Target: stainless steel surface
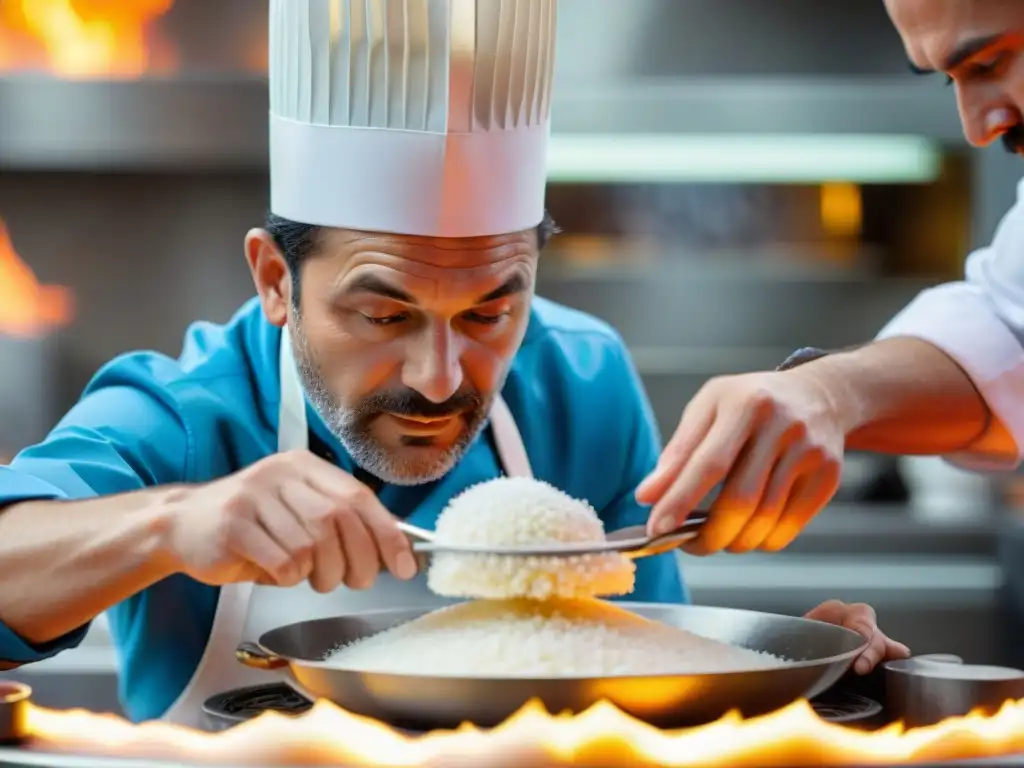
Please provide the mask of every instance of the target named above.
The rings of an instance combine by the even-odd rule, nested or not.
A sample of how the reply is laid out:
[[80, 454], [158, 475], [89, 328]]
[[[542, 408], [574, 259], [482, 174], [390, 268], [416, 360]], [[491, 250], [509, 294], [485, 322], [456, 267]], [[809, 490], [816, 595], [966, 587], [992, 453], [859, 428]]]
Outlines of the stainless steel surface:
[[[557, 133], [752, 133], [893, 133], [932, 136], [944, 141], [963, 142], [953, 98], [926, 79], [909, 75], [900, 41], [879, 3], [822, 3], [811, 0], [776, 0], [768, 6], [757, 0], [731, 0], [728, 6], [709, 0], [564, 0], [560, 3], [553, 131]], [[8, 76], [0, 81], [0, 168], [156, 168], [174, 170], [189, 166], [232, 168], [265, 164], [267, 94], [263, 78], [255, 74], [266, 57], [266, 18], [241, 0], [212, 4], [201, 0], [181, 0], [154, 26], [177, 52], [181, 68], [169, 75], [149, 75], [138, 82], [55, 82], [43, 77]], [[741, 46], [719, 44], [735, 35], [737, 17], [759, 34], [747, 36]]]
[[[615, 0], [559, 0], [559, 38], [560, 74], [568, 81], [621, 81], [649, 77], [676, 79], [696, 75], [860, 75], [909, 74], [898, 37], [882, 6], [874, 2], [824, 3], [809, 0], [731, 0], [726, 7], [718, 0], [632, 0], [627, 5]], [[723, 41], [742, 41], [738, 44], [727, 44]]]
[[[542, 261], [538, 275], [538, 295], [599, 316], [620, 332], [630, 348], [678, 349], [705, 353], [685, 357], [698, 363], [673, 369], [708, 376], [743, 369], [742, 354], [729, 354], [729, 350], [786, 350], [786, 354], [808, 344], [829, 349], [863, 343], [866, 333], [872, 335], [917, 293], [935, 282], [915, 279], [828, 279], [794, 275], [772, 279], [750, 265], [749, 277], [722, 275], [705, 261], [666, 251], [660, 264], [635, 269], [579, 270], [573, 275], [549, 274]], [[763, 355], [751, 359], [752, 367], [769, 361]], [[651, 322], [651, 309], [657, 307], [657, 322]], [[771, 369], [784, 360], [772, 358]], [[706, 352], [711, 346], [719, 351], [715, 354]], [[665, 368], [653, 369], [662, 374]]]
[[0, 681], [0, 744], [21, 739], [26, 735], [26, 708], [32, 691], [29, 686], [8, 681]]
[[3, 456], [13, 456], [22, 446], [31, 444], [45, 437], [59, 417], [61, 408], [59, 386], [59, 349], [56, 336], [48, 334], [35, 338], [26, 337], [22, 338], [7, 335], [0, 329], [0, 389], [0, 462]]
[[907, 81], [901, 78], [716, 78], [710, 77], [666, 81], [654, 79], [596, 85], [577, 84], [556, 93], [553, 109], [553, 132], [572, 133], [792, 134], [809, 133], [834, 134], [898, 134], [923, 136], [958, 146], [965, 143], [956, 110], [947, 95], [923, 82]]
[[812, 520], [797, 539], [778, 556], [785, 559], [795, 555], [848, 556], [862, 556], [873, 561], [913, 557], [905, 562], [912, 564], [924, 557], [955, 562], [954, 558], [973, 558], [977, 561], [989, 557], [994, 564], [1000, 538], [1004, 536], [998, 514], [979, 522], [953, 521], [940, 525], [931, 525], [914, 518], [903, 504], [832, 503]]
[[992, 715], [1007, 701], [1024, 698], [1024, 671], [1005, 667], [973, 665], [965, 665], [960, 657], [944, 654], [935, 654], [890, 662], [885, 665], [887, 714], [894, 720], [902, 720], [910, 727], [931, 725], [949, 717], [965, 715], [976, 709]]
[[267, 111], [269, 106], [266, 81], [262, 78], [233, 75], [184, 79], [161, 79], [125, 82], [83, 82], [38, 78], [0, 78], [0, 168], [7, 170], [129, 170], [180, 171], [263, 169], [268, 165]]
[[670, 532], [655, 536], [648, 535], [645, 525], [630, 526], [607, 533], [605, 542], [517, 546], [509, 547], [454, 544], [437, 541], [433, 533], [405, 524], [398, 526], [414, 540], [413, 551], [418, 554], [454, 553], [472, 555], [492, 555], [506, 557], [576, 557], [581, 555], [616, 552], [635, 559], [661, 554], [668, 552], [697, 537], [708, 517], [707, 513], [693, 513], [682, 525]]
[[[152, 79], [128, 82], [74, 82], [33, 78], [0, 78], [0, 168], [7, 170], [152, 170], [159, 171], [264, 169], [267, 165], [267, 87], [262, 77], [222, 75], [180, 79]], [[955, 107], [947, 92], [916, 82], [799, 80], [769, 78], [746, 81], [631, 82], [556, 89], [552, 130], [556, 133], [691, 133], [742, 134], [751, 132], [750, 115], [757, 114], [757, 133], [914, 134], [959, 144], [963, 141]]]
[[659, 726], [677, 726], [710, 721], [737, 707], [747, 716], [771, 711], [802, 697], [811, 698], [832, 686], [845, 672], [866, 643], [858, 634], [839, 627], [792, 617], [708, 607], [630, 603], [622, 606], [646, 617], [726, 642], [774, 654], [794, 661], [778, 668], [722, 674], [553, 679], [471, 678], [363, 673], [334, 668], [322, 659], [338, 645], [379, 632], [427, 613], [421, 609], [389, 610], [292, 624], [263, 634], [257, 646], [249, 643], [239, 647], [239, 661], [264, 669], [275, 668], [291, 674], [300, 685], [315, 696], [331, 699], [346, 709], [396, 724], [414, 724], [418, 727], [454, 727], [465, 721], [491, 727], [506, 719], [528, 701], [537, 697], [552, 711], [581, 711], [605, 698], [628, 713]]

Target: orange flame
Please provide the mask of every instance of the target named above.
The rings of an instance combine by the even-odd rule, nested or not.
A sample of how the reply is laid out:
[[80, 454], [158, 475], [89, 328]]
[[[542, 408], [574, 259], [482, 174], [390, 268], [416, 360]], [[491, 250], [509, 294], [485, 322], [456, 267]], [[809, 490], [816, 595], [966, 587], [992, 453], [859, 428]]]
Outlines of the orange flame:
[[0, 69], [15, 70], [43, 69], [64, 78], [134, 78], [152, 70], [154, 47], [165, 60], [162, 66], [173, 66], [171, 51], [159, 45], [159, 39], [147, 39], [148, 25], [169, 11], [175, 0], [0, 0]]
[[232, 765], [463, 766], [478, 768], [530, 765], [559, 766], [753, 766], [872, 765], [1005, 756], [1024, 751], [1024, 702], [1009, 702], [994, 716], [975, 714], [908, 731], [897, 725], [871, 733], [824, 722], [804, 700], [764, 717], [745, 719], [729, 714], [715, 723], [691, 729], [664, 732], [627, 716], [611, 704], [602, 703], [577, 716], [550, 716], [539, 703], [531, 703], [495, 730], [483, 731], [470, 726], [411, 738], [376, 721], [348, 713], [323, 700], [299, 718], [270, 712], [225, 732], [211, 734], [157, 722], [135, 725], [117, 717], [77, 711], [59, 712], [30, 706], [26, 722], [37, 749], [141, 759], [161, 759]]
[[0, 335], [6, 335], [32, 338], [68, 324], [72, 319], [74, 310], [73, 295], [66, 287], [41, 285], [31, 270], [18, 256], [2, 219], [0, 219]]

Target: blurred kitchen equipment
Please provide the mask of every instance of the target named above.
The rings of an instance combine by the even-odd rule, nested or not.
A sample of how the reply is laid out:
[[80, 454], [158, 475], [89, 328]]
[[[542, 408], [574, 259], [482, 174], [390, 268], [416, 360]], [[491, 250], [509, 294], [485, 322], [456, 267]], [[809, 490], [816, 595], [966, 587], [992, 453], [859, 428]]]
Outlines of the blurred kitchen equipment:
[[355, 713], [417, 728], [452, 728], [469, 721], [483, 727], [496, 726], [532, 699], [539, 699], [552, 712], [568, 711], [581, 712], [604, 698], [637, 718], [661, 727], [671, 727], [712, 721], [737, 708], [748, 716], [770, 712], [802, 698], [813, 698], [829, 688], [843, 675], [867, 644], [859, 634], [840, 627], [800, 618], [756, 612], [703, 606], [630, 603], [623, 605], [642, 616], [724, 642], [793, 659], [791, 664], [745, 672], [628, 677], [542, 679], [454, 677], [356, 672], [337, 668], [322, 660], [338, 646], [412, 620], [429, 612], [423, 609], [383, 610], [296, 623], [265, 632], [256, 643], [244, 643], [237, 649], [237, 660], [253, 668], [279, 670], [290, 676], [311, 699], [326, 698]]
[[965, 470], [954, 466], [940, 457], [908, 456], [901, 457], [899, 468], [910, 495], [909, 508], [912, 515], [922, 521], [940, 524], [946, 521], [985, 520], [991, 512], [993, 493], [991, 481], [986, 475]]
[[844, 458], [840, 484], [833, 501], [843, 503], [889, 505], [907, 503], [908, 493], [904, 482], [898, 471], [898, 461], [895, 457], [859, 452], [849, 452]]
[[988, 714], [996, 712], [1006, 701], [1024, 698], [1024, 671], [1007, 667], [964, 664], [960, 657], [946, 654], [933, 654], [885, 663], [886, 708], [893, 718], [903, 720], [909, 728], [933, 724], [949, 717], [965, 715], [974, 710], [980, 710]]
[[4, 371], [0, 379], [0, 460], [7, 461], [23, 448], [44, 438], [59, 417], [59, 405], [62, 397], [58, 341], [56, 337], [22, 338], [0, 334], [0, 370]]
[[26, 720], [32, 688], [26, 685], [10, 681], [0, 681], [0, 744], [22, 738], [27, 732]]
[[437, 542], [433, 532], [402, 522], [397, 525], [414, 542], [413, 550], [416, 554], [451, 553], [521, 557], [574, 557], [588, 554], [617, 552], [634, 559], [661, 554], [668, 552], [695, 538], [708, 518], [707, 512], [692, 513], [681, 526], [665, 534], [650, 537], [644, 525], [630, 526], [608, 533], [604, 542], [594, 543], [561, 543], [508, 547], [489, 547], [473, 545], [448, 544]]

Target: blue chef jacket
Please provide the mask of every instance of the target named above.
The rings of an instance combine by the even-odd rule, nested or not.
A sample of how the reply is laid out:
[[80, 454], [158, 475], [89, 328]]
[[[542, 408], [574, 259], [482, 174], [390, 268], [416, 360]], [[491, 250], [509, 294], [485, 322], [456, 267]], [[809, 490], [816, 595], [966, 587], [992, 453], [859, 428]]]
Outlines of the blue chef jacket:
[[[127, 492], [158, 484], [206, 482], [228, 475], [276, 451], [279, 394], [278, 351], [281, 331], [267, 322], [257, 301], [252, 299], [225, 326], [197, 322], [188, 331], [178, 360], [151, 351], [127, 354], [102, 367], [75, 406], [43, 442], [20, 453], [9, 467], [0, 467], [0, 505], [28, 499], [80, 499]], [[656, 464], [661, 442], [648, 400], [621, 338], [609, 326], [589, 316], [538, 298], [534, 300], [529, 326], [502, 393], [518, 425], [536, 477], [589, 502], [599, 511], [607, 530], [646, 522], [647, 510], [635, 503], [633, 490]], [[107, 611], [120, 662], [120, 692], [127, 714], [136, 721], [159, 717], [176, 700], [196, 669], [211, 631], [219, 589], [177, 574], [151, 586]], [[435, 483], [411, 487], [384, 486], [379, 495], [383, 504], [399, 517], [436, 518], [448, 500], [472, 484], [499, 476], [499, 464], [490, 440], [478, 439], [451, 473]], [[689, 599], [672, 554], [638, 560], [634, 601], [683, 603]], [[42, 647], [34, 647], [0, 623], [0, 660], [19, 663], [39, 661], [80, 643], [87, 626]], [[354, 463], [312, 408], [306, 407], [312, 433], [350, 473]]]

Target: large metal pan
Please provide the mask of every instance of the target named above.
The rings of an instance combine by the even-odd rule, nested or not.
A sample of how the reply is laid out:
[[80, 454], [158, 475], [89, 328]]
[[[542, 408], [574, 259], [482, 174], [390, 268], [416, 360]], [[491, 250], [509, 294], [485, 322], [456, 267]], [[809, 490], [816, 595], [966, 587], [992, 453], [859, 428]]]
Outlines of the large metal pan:
[[256, 644], [242, 643], [237, 655], [242, 664], [261, 669], [280, 669], [313, 696], [329, 699], [352, 712], [411, 729], [453, 728], [466, 721], [482, 727], [496, 726], [533, 698], [541, 700], [550, 712], [582, 711], [604, 698], [637, 718], [661, 727], [676, 727], [713, 721], [734, 708], [749, 716], [770, 712], [801, 698], [812, 698], [835, 684], [867, 644], [863, 637], [847, 629], [807, 619], [715, 607], [628, 603], [621, 606], [648, 618], [673, 625], [707, 637], [792, 659], [793, 663], [777, 668], [745, 672], [631, 677], [529, 679], [449, 677], [422, 675], [366, 673], [332, 668], [320, 660], [340, 644], [373, 634], [428, 613], [423, 609], [386, 610], [296, 623], [265, 632]]

